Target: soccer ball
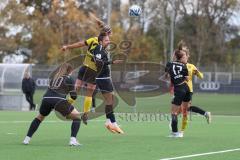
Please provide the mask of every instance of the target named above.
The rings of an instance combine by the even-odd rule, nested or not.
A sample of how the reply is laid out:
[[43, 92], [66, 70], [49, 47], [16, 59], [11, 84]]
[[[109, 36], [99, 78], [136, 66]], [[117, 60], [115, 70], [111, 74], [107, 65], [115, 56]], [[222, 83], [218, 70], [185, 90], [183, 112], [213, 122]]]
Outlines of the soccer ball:
[[140, 6], [136, 5], [132, 5], [129, 9], [129, 16], [135, 17], [140, 16], [142, 11]]

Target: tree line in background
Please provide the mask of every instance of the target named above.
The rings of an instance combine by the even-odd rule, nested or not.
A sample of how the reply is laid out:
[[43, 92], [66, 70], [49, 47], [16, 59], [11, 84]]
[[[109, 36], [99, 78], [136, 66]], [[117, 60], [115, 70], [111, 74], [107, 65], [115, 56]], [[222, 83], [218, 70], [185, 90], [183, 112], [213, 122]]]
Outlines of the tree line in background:
[[[124, 53], [128, 55], [128, 61], [151, 61], [165, 64], [170, 59], [170, 28], [171, 20], [174, 20], [174, 47], [182, 38], [187, 43], [190, 49], [192, 62], [198, 65], [207, 65], [215, 63], [225, 65], [240, 64], [240, 33], [239, 35], [240, 24], [234, 24], [231, 18], [238, 11], [240, 3], [238, 0], [139, 0], [129, 0], [129, 4], [124, 4], [119, 0], [112, 0], [111, 9], [111, 18], [110, 22], [113, 32], [111, 39], [114, 44], [114, 49], [110, 51], [114, 54]], [[10, 54], [21, 48], [25, 48], [30, 49], [32, 54], [28, 56], [27, 62], [43, 64], [56, 64], [63, 61], [63, 57], [68, 58], [84, 53], [85, 49], [75, 49], [65, 55], [61, 54], [60, 47], [64, 44], [71, 43], [89, 38], [98, 34], [98, 28], [95, 22], [89, 18], [89, 12], [93, 13], [102, 20], [107, 23], [107, 16], [108, 0], [102, 0], [93, 1], [89, 0], [41, 0], [37, 1], [31, 0], [8, 0], [8, 4], [2, 5], [0, 15], [0, 50], [1, 58], [6, 55]], [[142, 8], [142, 16], [133, 18], [128, 16], [128, 7], [133, 4], [139, 4]], [[170, 18], [174, 12], [174, 19]]]

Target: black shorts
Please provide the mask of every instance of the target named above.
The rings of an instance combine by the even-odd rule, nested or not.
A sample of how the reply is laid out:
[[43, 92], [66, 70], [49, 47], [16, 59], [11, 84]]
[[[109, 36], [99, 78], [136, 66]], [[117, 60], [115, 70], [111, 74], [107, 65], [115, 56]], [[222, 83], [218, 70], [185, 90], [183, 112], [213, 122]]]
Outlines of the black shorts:
[[44, 97], [42, 100], [42, 101], [39, 112], [40, 112], [40, 114], [44, 116], [48, 116], [53, 109], [54, 109], [62, 114], [62, 116], [66, 117], [68, 115], [72, 112], [74, 108], [66, 99], [59, 97]]
[[96, 79], [96, 84], [99, 90], [104, 94], [104, 93], [108, 93], [113, 92], [113, 84], [111, 79], [109, 78], [105, 79]]
[[92, 69], [85, 66], [81, 66], [83, 67], [80, 67], [78, 74], [78, 79], [88, 83], [95, 84], [96, 84], [96, 81], [95, 80], [97, 76], [97, 71], [95, 71]]
[[184, 84], [178, 86], [174, 86], [174, 96], [172, 101], [172, 105], [173, 104], [180, 106], [182, 102], [187, 102], [191, 101], [192, 96], [192, 92], [189, 91], [189, 88], [186, 83], [182, 83]]

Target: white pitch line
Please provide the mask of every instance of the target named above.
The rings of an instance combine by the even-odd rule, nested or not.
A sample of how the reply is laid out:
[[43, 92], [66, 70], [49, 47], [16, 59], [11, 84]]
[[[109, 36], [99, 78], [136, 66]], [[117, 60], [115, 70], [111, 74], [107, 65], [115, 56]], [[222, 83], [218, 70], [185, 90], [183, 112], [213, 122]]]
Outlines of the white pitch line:
[[209, 155], [223, 153], [232, 152], [236, 151], [240, 151], [240, 148], [236, 148], [236, 149], [223, 150], [223, 151], [210, 152], [197, 154], [189, 155], [177, 157], [168, 158], [158, 159], [161, 160], [173, 160], [187, 158], [195, 157]]
[[5, 133], [8, 135], [15, 135], [17, 133]]

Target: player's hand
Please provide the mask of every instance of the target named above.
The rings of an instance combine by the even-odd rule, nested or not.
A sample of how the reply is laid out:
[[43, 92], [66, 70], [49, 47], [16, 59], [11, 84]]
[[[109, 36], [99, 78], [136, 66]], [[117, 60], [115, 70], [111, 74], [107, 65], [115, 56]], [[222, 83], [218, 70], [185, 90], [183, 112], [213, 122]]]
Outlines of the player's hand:
[[68, 48], [67, 44], [66, 46], [65, 44], [61, 49], [61, 51], [66, 51]]
[[114, 59], [113, 64], [118, 64], [123, 63], [123, 60], [115, 60]]

